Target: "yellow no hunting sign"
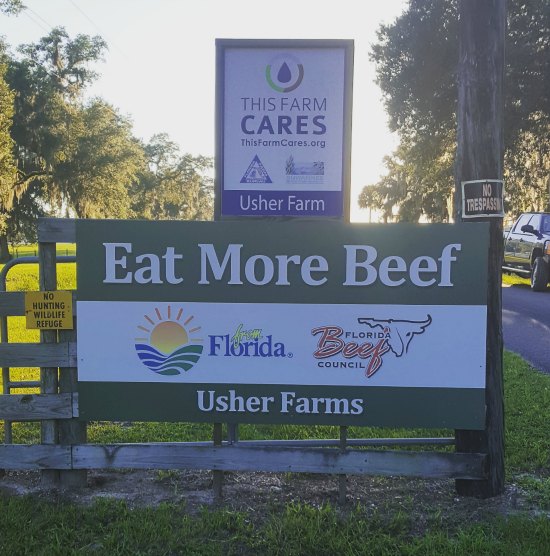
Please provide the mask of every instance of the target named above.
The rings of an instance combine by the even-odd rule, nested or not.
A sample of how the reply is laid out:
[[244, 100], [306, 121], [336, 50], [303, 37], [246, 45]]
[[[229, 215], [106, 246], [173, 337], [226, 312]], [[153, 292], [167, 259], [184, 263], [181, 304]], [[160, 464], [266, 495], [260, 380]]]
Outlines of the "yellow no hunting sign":
[[72, 295], [71, 291], [42, 291], [38, 292], [25, 292], [25, 302], [26, 324], [27, 329], [38, 329], [42, 330], [61, 329], [73, 329], [73, 318]]

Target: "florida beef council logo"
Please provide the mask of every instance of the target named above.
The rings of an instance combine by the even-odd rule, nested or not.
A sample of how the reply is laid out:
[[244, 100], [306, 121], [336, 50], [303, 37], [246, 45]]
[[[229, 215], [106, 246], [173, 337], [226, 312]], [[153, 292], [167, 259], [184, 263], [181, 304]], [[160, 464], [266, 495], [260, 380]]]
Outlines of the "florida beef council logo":
[[362, 329], [350, 331], [336, 325], [315, 327], [312, 331], [312, 336], [319, 336], [317, 347], [313, 354], [321, 367], [364, 368], [366, 377], [370, 378], [382, 367], [385, 355], [391, 352], [399, 358], [407, 354], [411, 342], [415, 336], [423, 334], [432, 321], [431, 315], [427, 315], [426, 319], [420, 321], [389, 319], [378, 319], [367, 317], [357, 319], [358, 324], [366, 326], [366, 330]]
[[154, 309], [154, 314], [144, 315], [144, 322], [137, 326], [140, 336], [135, 338], [135, 347], [137, 355], [143, 364], [154, 373], [167, 376], [176, 375], [189, 371], [198, 361], [203, 351], [202, 339], [197, 335], [202, 328], [194, 323], [194, 315], [185, 314], [183, 308], [175, 308], [169, 305], [163, 311], [158, 307]]

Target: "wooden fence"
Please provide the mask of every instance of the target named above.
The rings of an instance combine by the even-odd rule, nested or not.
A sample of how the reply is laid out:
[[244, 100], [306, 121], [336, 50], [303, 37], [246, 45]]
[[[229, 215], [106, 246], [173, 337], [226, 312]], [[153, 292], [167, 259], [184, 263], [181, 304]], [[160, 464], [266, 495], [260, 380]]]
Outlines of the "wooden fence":
[[[222, 471], [302, 472], [344, 475], [349, 474], [363, 474], [475, 480], [486, 479], [486, 454], [429, 451], [367, 450], [367, 446], [421, 444], [454, 444], [454, 439], [346, 439], [346, 427], [341, 427], [341, 439], [298, 441], [238, 441], [234, 430], [229, 428], [231, 434], [228, 441], [222, 441], [221, 424], [213, 424], [213, 442], [111, 444], [107, 445], [87, 444], [86, 439], [86, 424], [78, 420], [77, 348], [76, 331], [41, 331], [40, 344], [8, 343], [7, 316], [25, 315], [23, 292], [0, 292], [0, 319], [2, 338], [0, 345], [0, 365], [3, 369], [4, 394], [0, 396], [0, 419], [6, 422], [5, 442], [0, 445], [0, 470], [42, 470], [43, 483], [66, 488], [86, 484], [86, 469], [203, 469], [214, 470], [214, 495], [221, 496]], [[40, 290], [51, 291], [56, 290], [56, 242], [75, 242], [75, 225], [73, 220], [40, 219], [38, 229]], [[26, 385], [10, 380], [10, 369], [15, 367], [40, 367], [40, 394], [11, 394], [10, 389]], [[14, 421], [41, 421], [41, 443], [33, 445], [12, 444], [10, 424]], [[341, 495], [344, 487], [340, 480]]]

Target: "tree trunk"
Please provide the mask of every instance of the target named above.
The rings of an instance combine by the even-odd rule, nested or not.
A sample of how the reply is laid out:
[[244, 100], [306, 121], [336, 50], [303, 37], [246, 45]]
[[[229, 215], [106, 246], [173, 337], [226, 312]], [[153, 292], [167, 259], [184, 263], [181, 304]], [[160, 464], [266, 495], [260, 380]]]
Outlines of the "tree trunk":
[[[456, 187], [455, 217], [459, 222], [462, 215], [461, 182], [486, 179], [501, 180], [503, 175], [503, 139], [502, 126], [504, 59], [504, 42], [506, 22], [505, 0], [459, 0], [459, 40]], [[490, 225], [490, 235], [488, 267], [486, 388], [486, 422], [484, 431], [456, 431], [456, 450], [462, 452], [484, 452], [488, 458], [487, 464], [488, 478], [484, 480], [456, 480], [456, 486], [458, 494], [490, 498], [503, 492], [504, 483], [503, 353], [501, 271], [503, 252], [502, 218], [488, 218]]]
[[12, 259], [9, 249], [7, 236], [3, 234], [0, 234], [0, 263], [5, 263]]

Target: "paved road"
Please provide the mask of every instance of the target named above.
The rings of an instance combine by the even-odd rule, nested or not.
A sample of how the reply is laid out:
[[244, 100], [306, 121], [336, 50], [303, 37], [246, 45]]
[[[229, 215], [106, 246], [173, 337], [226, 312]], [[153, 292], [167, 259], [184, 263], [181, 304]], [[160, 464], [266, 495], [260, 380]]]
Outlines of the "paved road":
[[534, 367], [550, 374], [550, 287], [544, 292], [532, 292], [528, 286], [503, 287], [503, 332], [505, 349], [518, 353]]

